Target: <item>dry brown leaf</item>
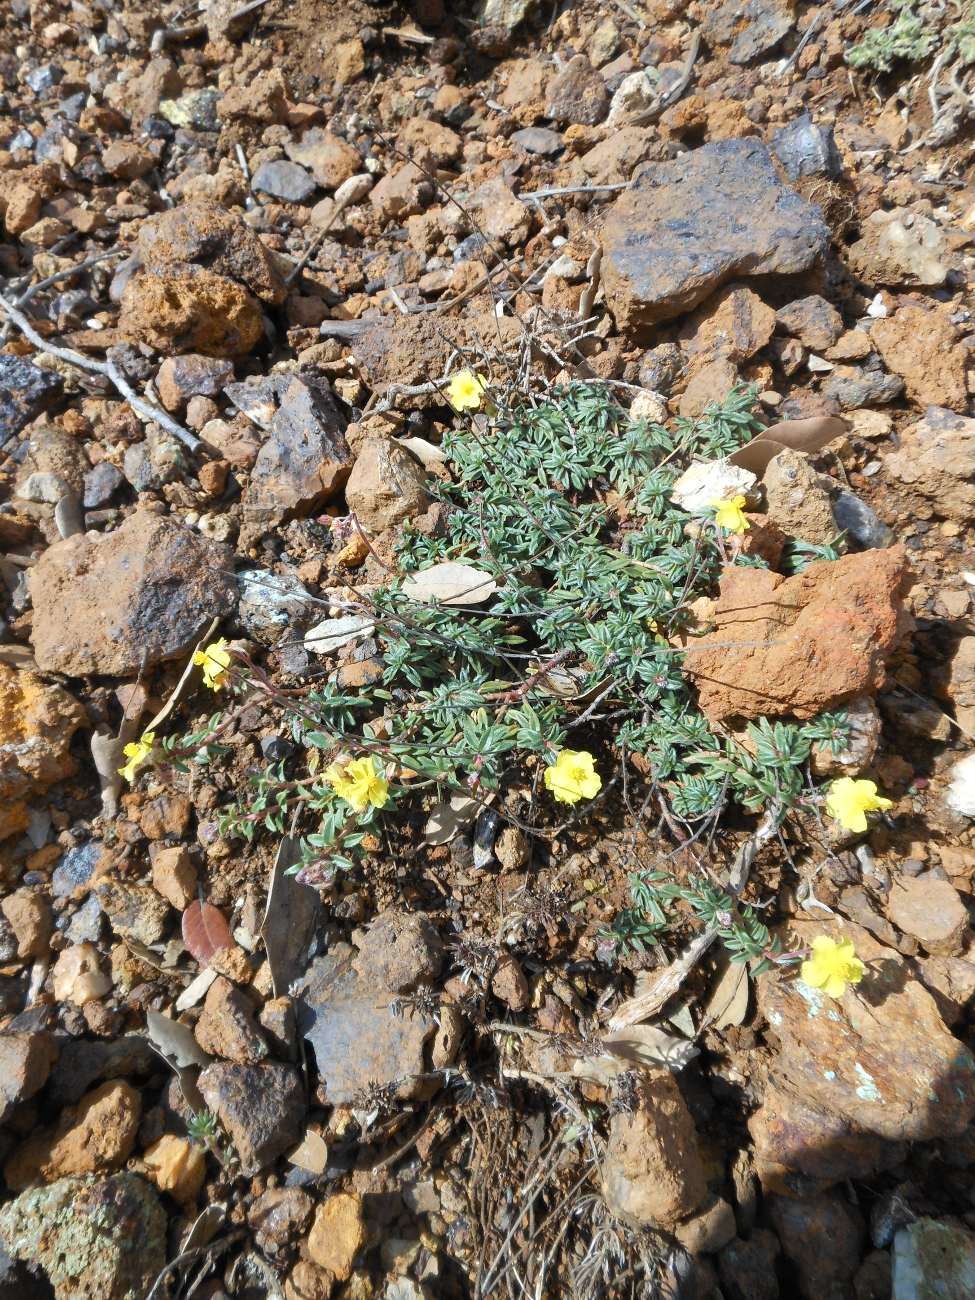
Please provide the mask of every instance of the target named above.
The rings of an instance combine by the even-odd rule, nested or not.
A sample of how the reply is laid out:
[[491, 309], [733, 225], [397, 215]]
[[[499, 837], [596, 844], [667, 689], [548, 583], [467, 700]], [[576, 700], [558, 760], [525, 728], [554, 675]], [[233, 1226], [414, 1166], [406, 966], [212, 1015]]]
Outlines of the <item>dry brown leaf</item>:
[[275, 996], [284, 996], [306, 966], [308, 949], [318, 921], [321, 905], [317, 891], [299, 882], [288, 870], [297, 863], [300, 857], [296, 841], [287, 836], [281, 841], [272, 870], [266, 908], [260, 931], [264, 943]]
[[186, 1025], [162, 1013], [150, 1010], [147, 1014], [147, 1029], [151, 1045], [177, 1072], [190, 1066], [204, 1067], [210, 1063], [211, 1058], [199, 1045], [191, 1029]]
[[454, 606], [463, 606], [481, 603], [495, 593], [498, 584], [487, 574], [469, 565], [452, 561], [444, 561], [414, 573], [403, 583], [402, 592], [413, 600], [425, 603], [436, 603]]
[[719, 1029], [742, 1024], [748, 1011], [749, 997], [749, 980], [747, 966], [743, 963], [729, 962], [711, 991], [704, 1008], [705, 1018], [713, 1022], [713, 1028]]
[[761, 479], [771, 460], [781, 451], [789, 449], [808, 454], [814, 453], [835, 439], [841, 437], [849, 431], [850, 423], [840, 417], [824, 416], [801, 420], [781, 421], [768, 427], [728, 458], [730, 462], [757, 475]]
[[233, 946], [233, 939], [227, 922], [221, 911], [211, 904], [195, 900], [182, 913], [182, 937], [187, 948], [201, 965], [207, 965], [218, 949]]

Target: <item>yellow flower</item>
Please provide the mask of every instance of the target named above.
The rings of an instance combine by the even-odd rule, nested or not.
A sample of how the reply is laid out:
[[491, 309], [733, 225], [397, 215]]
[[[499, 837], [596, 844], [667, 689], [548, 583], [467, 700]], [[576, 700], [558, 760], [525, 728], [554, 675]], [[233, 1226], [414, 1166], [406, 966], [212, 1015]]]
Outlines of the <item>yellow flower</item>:
[[205, 685], [211, 689], [218, 690], [225, 685], [231, 660], [231, 655], [227, 648], [226, 638], [221, 638], [200, 651], [196, 651], [193, 656], [193, 664], [203, 668], [203, 677]]
[[715, 522], [717, 526], [732, 534], [743, 534], [750, 526], [744, 512], [746, 501], [745, 495], [737, 495], [731, 498], [712, 502], [712, 507], [715, 511]]
[[370, 805], [381, 809], [388, 802], [388, 783], [371, 755], [344, 763], [333, 762], [325, 772], [325, 778], [339, 796], [343, 799], [357, 812], [364, 812]]
[[138, 768], [148, 760], [151, 755], [154, 742], [154, 732], [146, 731], [138, 741], [129, 743], [124, 746], [123, 753], [128, 761], [123, 767], [118, 769], [123, 778], [129, 782], [133, 782]]
[[545, 769], [544, 780], [545, 786], [559, 802], [573, 804], [584, 798], [593, 798], [601, 788], [602, 781], [595, 769], [593, 756], [589, 752], [564, 749], [559, 752], [556, 762]]
[[854, 832], [864, 832], [867, 828], [866, 813], [893, 807], [891, 800], [878, 795], [876, 784], [869, 780], [844, 777], [831, 783], [826, 802], [826, 810], [829, 816], [838, 821], [844, 829]]
[[476, 374], [468, 368], [455, 374], [447, 386], [447, 395], [450, 403], [456, 411], [475, 410], [481, 406], [482, 395], [487, 386], [486, 381], [482, 375]]
[[851, 940], [843, 938], [838, 941], [821, 934], [812, 941], [812, 956], [801, 964], [800, 977], [809, 986], [822, 989], [829, 997], [838, 998], [842, 996], [848, 984], [858, 984], [865, 973], [864, 963], [856, 957], [854, 946]]

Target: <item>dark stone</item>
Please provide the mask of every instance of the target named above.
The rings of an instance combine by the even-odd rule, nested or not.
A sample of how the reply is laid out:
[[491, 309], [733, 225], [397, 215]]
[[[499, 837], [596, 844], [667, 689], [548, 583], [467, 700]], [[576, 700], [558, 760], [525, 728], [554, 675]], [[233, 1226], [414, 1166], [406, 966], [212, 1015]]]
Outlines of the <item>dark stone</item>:
[[424, 1070], [424, 1047], [436, 1031], [436, 1021], [427, 1013], [407, 1007], [397, 1016], [390, 1005], [395, 1000], [382, 973], [355, 967], [351, 948], [339, 944], [326, 955], [313, 962], [300, 986], [297, 1026], [314, 1049], [319, 1073], [324, 1080], [329, 1104], [340, 1105], [359, 1100], [373, 1087], [391, 1088], [398, 1097], [414, 1096]]
[[87, 509], [95, 509], [106, 505], [126, 480], [121, 471], [114, 465], [107, 461], [101, 461], [84, 475], [83, 506]]
[[702, 30], [710, 45], [730, 45], [728, 56], [730, 62], [741, 65], [751, 63], [773, 49], [794, 26], [795, 18], [794, 5], [788, 0], [733, 0], [724, 0], [721, 4], [705, 6], [702, 11]]
[[324, 504], [340, 492], [351, 471], [354, 459], [344, 435], [345, 422], [327, 384], [293, 376], [280, 396], [280, 404], [271, 421], [270, 435], [259, 451], [243, 501], [245, 521], [251, 529], [267, 529], [288, 516], [306, 514]]
[[261, 164], [253, 176], [252, 186], [255, 190], [260, 191], [286, 202], [303, 203], [314, 193], [317, 187], [316, 183], [307, 171], [297, 163], [284, 160], [278, 160]]
[[52, 895], [56, 898], [69, 897], [75, 890], [87, 885], [91, 879], [102, 851], [102, 842], [98, 840], [90, 840], [86, 844], [67, 850], [52, 873], [51, 884]]
[[723, 1294], [727, 1300], [779, 1300], [780, 1292], [775, 1266], [775, 1250], [770, 1240], [774, 1234], [760, 1230], [748, 1240], [735, 1239], [722, 1250], [718, 1258], [718, 1268]]
[[685, 369], [684, 355], [677, 343], [664, 343], [646, 352], [641, 360], [638, 375], [640, 385], [644, 388], [668, 396]]
[[150, 1047], [146, 1038], [133, 1034], [112, 1040], [66, 1039], [62, 1041], [60, 1056], [50, 1076], [47, 1094], [51, 1103], [58, 1108], [74, 1104], [95, 1084], [117, 1078], [146, 1077], [159, 1068], [160, 1059]]
[[210, 1065], [201, 1072], [198, 1081], [199, 1090], [226, 1130], [239, 1156], [241, 1171], [248, 1178], [269, 1166], [282, 1154], [300, 1140], [307, 1107], [301, 1075], [294, 1066], [275, 1063], [248, 1065], [222, 1062]]
[[818, 175], [835, 178], [842, 174], [842, 161], [835, 143], [832, 127], [815, 124], [807, 113], [788, 125], [774, 132], [771, 139], [772, 148], [790, 180], [795, 182], [804, 177]]
[[688, 311], [729, 280], [769, 275], [790, 275], [808, 270], [828, 245], [830, 234], [819, 209], [780, 182], [768, 150], [756, 139], [732, 139], [708, 144], [665, 163], [649, 162], [638, 169], [631, 187], [613, 205], [604, 224], [602, 274], [608, 302], [620, 330], [650, 326]]
[[899, 376], [890, 374], [878, 369], [851, 367], [837, 367], [828, 377], [822, 389], [823, 396], [838, 403], [841, 410], [854, 410], [866, 406], [881, 405], [893, 402], [904, 390], [904, 380]]
[[571, 59], [562, 71], [548, 85], [546, 94], [545, 117], [564, 125], [577, 124], [593, 126], [601, 122], [606, 115], [609, 105], [609, 96], [604, 80], [598, 71], [592, 67], [584, 55], [578, 55]]
[[870, 506], [853, 493], [841, 488], [833, 499], [832, 507], [837, 526], [842, 529], [859, 545], [866, 549], [883, 548], [891, 545], [894, 537], [893, 531], [882, 522]]
[[0, 353], [0, 447], [16, 435], [35, 416], [51, 408], [63, 392], [63, 380], [56, 372], [39, 367], [26, 358]]

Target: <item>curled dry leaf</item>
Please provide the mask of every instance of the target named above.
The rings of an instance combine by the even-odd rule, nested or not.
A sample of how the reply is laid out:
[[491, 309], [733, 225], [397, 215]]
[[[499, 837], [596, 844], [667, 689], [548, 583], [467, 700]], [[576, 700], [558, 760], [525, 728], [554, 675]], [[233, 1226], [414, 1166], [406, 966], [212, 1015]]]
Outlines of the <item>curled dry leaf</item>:
[[699, 1052], [692, 1041], [669, 1034], [658, 1026], [648, 1025], [636, 1025], [603, 1039], [604, 1052], [598, 1057], [579, 1058], [573, 1063], [572, 1072], [576, 1077], [605, 1086], [609, 1085], [617, 1076], [634, 1068], [667, 1069], [675, 1073], [681, 1071]]
[[151, 1010], [147, 1014], [147, 1025], [149, 1040], [154, 1049], [178, 1072], [190, 1066], [204, 1067], [210, 1063], [211, 1058], [199, 1045], [191, 1029], [187, 1026], [162, 1013]]
[[495, 593], [498, 584], [489, 575], [469, 565], [452, 561], [445, 561], [431, 566], [411, 575], [403, 584], [403, 592], [412, 599], [424, 603], [438, 603], [446, 605], [463, 606], [481, 603]]
[[186, 947], [201, 965], [207, 965], [218, 950], [233, 945], [233, 939], [227, 922], [221, 911], [211, 904], [196, 900], [184, 910], [182, 917], [182, 936]]
[[800, 420], [782, 421], [770, 426], [728, 458], [731, 463], [754, 473], [761, 479], [771, 460], [785, 448], [811, 455], [835, 439], [841, 437], [849, 431], [850, 423], [840, 417], [824, 416]]

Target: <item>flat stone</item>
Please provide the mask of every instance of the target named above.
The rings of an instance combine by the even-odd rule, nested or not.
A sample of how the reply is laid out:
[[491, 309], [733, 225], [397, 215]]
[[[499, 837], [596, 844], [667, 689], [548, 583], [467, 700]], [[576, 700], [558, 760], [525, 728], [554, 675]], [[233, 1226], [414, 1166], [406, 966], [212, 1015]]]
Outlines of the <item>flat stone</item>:
[[389, 1088], [399, 1097], [408, 1098], [426, 1091], [424, 1047], [437, 1031], [436, 1021], [427, 1013], [414, 1009], [397, 1016], [390, 1007], [395, 997], [371, 976], [368, 969], [354, 969], [352, 951], [341, 945], [312, 964], [301, 983], [298, 1010], [298, 1027], [314, 1049], [318, 1070], [324, 1082], [329, 1104], [340, 1105], [359, 1103], [372, 1087]]
[[226, 1129], [240, 1158], [242, 1174], [249, 1177], [257, 1174], [299, 1141], [306, 1110], [305, 1094], [301, 1076], [294, 1066], [274, 1063], [249, 1065], [219, 1062], [206, 1067], [199, 1076], [198, 1085], [204, 1099]]
[[0, 1211], [0, 1240], [11, 1256], [42, 1268], [54, 1288], [55, 1300], [133, 1300], [147, 1294], [165, 1263], [167, 1216], [151, 1186], [138, 1176], [125, 1172], [107, 1178], [72, 1177], [26, 1191]]
[[0, 353], [0, 445], [13, 438], [36, 416], [52, 408], [63, 392], [63, 377], [55, 371], [36, 365], [27, 358]]
[[836, 366], [822, 388], [823, 397], [834, 403], [842, 410], [853, 410], [865, 405], [890, 403], [897, 399], [904, 390], [904, 381], [900, 376], [887, 373], [876, 364], [872, 366]]
[[888, 914], [893, 922], [902, 932], [915, 938], [930, 955], [949, 957], [962, 953], [969, 931], [969, 919], [967, 910], [958, 892], [950, 882], [929, 873], [913, 877], [900, 876], [894, 881], [887, 903]]
[[831, 506], [836, 529], [844, 531], [856, 544], [865, 549], [881, 549], [891, 546], [894, 540], [894, 531], [884, 523], [870, 506], [857, 495], [841, 487], [832, 498]]
[[316, 182], [304, 167], [292, 161], [279, 160], [262, 163], [254, 173], [252, 184], [253, 188], [286, 202], [303, 203], [314, 193], [317, 187]]
[[958, 340], [958, 332], [949, 319], [950, 311], [915, 307], [902, 307], [891, 316], [874, 322], [869, 334], [889, 370], [903, 378], [908, 397], [920, 407], [935, 405], [965, 414], [968, 410], [967, 373], [969, 354], [967, 347]]
[[188, 400], [194, 396], [217, 397], [234, 378], [234, 368], [231, 360], [190, 353], [179, 356], [167, 357], [162, 363], [156, 377], [156, 386], [163, 404], [168, 411], [178, 412], [183, 410]]
[[[794, 274], [808, 269], [826, 248], [830, 236], [819, 209], [780, 183], [765, 145], [755, 139], [732, 139], [705, 145], [670, 162], [644, 164], [635, 174], [633, 184], [612, 206], [604, 224], [602, 274], [608, 302], [620, 329], [649, 326], [687, 312], [730, 279], [776, 274]], [[761, 206], [754, 203], [757, 192], [764, 196]]]
[[51, 545], [30, 572], [29, 582], [34, 608], [32, 635], [35, 657], [42, 670], [76, 676], [91, 674], [130, 676], [165, 659], [185, 655], [211, 618], [227, 613], [234, 605], [236, 590], [227, 549], [164, 516], [137, 510], [115, 531], [103, 534], [79, 534]]

